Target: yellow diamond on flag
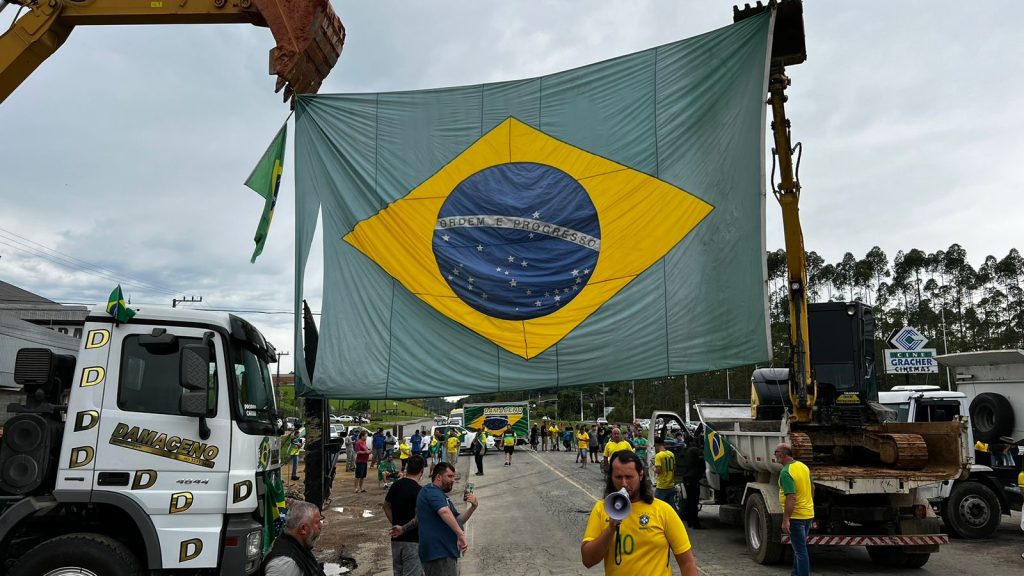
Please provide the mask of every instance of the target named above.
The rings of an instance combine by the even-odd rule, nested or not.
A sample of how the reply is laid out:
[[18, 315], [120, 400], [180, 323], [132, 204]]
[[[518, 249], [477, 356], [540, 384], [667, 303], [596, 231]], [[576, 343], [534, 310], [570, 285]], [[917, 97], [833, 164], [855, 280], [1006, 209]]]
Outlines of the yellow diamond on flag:
[[629, 283], [665, 255], [710, 213], [714, 207], [680, 188], [558, 140], [511, 117], [491, 130], [432, 176], [393, 204], [357, 225], [344, 239], [388, 272], [408, 290], [443, 315], [518, 356], [530, 360], [561, 340]]

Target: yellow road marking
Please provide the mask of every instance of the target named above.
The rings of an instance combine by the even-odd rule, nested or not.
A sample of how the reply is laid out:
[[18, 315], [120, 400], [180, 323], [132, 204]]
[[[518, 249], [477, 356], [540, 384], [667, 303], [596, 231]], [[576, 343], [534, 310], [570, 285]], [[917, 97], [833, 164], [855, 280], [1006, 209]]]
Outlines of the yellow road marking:
[[560, 477], [579, 489], [595, 502], [600, 499], [596, 496], [595, 496], [588, 490], [581, 485], [550, 465], [542, 459], [535, 453], [531, 451], [527, 453]]

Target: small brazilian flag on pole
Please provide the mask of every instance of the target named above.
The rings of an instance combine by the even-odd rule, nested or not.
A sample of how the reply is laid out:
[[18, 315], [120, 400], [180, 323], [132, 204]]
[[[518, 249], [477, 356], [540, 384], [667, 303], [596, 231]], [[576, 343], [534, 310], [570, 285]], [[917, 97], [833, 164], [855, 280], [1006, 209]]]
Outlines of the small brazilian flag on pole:
[[731, 458], [732, 448], [727, 438], [719, 434], [710, 427], [705, 424], [704, 452], [705, 460], [712, 468], [716, 474], [725, 479], [729, 479], [729, 463]]
[[136, 312], [127, 306], [122, 291], [121, 286], [118, 285], [110, 294], [106, 308], [107, 313], [111, 315], [117, 322], [126, 322], [135, 316]]
[[262, 251], [266, 240], [276, 204], [283, 167], [284, 154], [286, 139], [287, 119], [259, 161], [244, 184], [265, 198], [265, 205], [254, 239], [256, 246], [250, 262], [254, 263]]

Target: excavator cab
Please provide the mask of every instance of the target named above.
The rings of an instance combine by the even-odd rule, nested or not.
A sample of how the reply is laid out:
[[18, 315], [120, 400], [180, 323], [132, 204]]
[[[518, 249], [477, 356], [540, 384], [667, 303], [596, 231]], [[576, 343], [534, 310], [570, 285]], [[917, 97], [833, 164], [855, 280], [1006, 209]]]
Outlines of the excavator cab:
[[[875, 363], [874, 340], [875, 324], [872, 308], [860, 302], [829, 302], [807, 304], [808, 316], [811, 372], [817, 387], [817, 401], [811, 417], [817, 425], [861, 426], [889, 421], [895, 416], [878, 402], [878, 383]], [[753, 416], [757, 419], [781, 419], [786, 411], [792, 411], [788, 391], [790, 372], [787, 368], [757, 369], [752, 376]]]
[[10, 3], [27, 10], [0, 37], [0, 104], [4, 101], [29, 75], [62, 45], [76, 26], [85, 25], [246, 23], [269, 28], [277, 43], [270, 53], [270, 73], [277, 76], [275, 91], [284, 90], [284, 100], [289, 101], [294, 93], [315, 93], [340, 56], [346, 32], [328, 0], [290, 0], [286, 4], [273, 0], [215, 0], [209, 2], [126, 2], [119, 0], [0, 0], [0, 9]]

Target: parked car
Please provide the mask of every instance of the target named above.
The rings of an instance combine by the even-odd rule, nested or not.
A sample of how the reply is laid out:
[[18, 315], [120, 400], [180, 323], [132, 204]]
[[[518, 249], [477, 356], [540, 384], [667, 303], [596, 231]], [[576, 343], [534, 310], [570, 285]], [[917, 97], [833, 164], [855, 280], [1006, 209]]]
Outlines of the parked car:
[[339, 422], [350, 423], [355, 421], [354, 417], [349, 415], [342, 415], [338, 417], [339, 421]]
[[434, 417], [434, 419], [435, 424], [442, 425], [447, 422], [447, 417], [442, 415], [438, 415]]
[[[465, 452], [469, 452], [471, 444], [477, 433], [462, 426], [445, 424], [433, 426], [430, 431], [431, 435], [435, 434], [438, 429], [442, 430], [447, 439], [450, 429], [455, 429], [459, 436], [461, 442], [460, 449], [460, 453]], [[484, 449], [485, 447], [485, 455], [489, 450], [497, 448], [494, 437], [488, 434], [485, 434]], [[429, 442], [429, 437], [426, 441]]]
[[341, 441], [343, 444], [347, 435], [345, 426], [338, 424], [331, 423], [330, 426], [330, 437], [332, 441]]

